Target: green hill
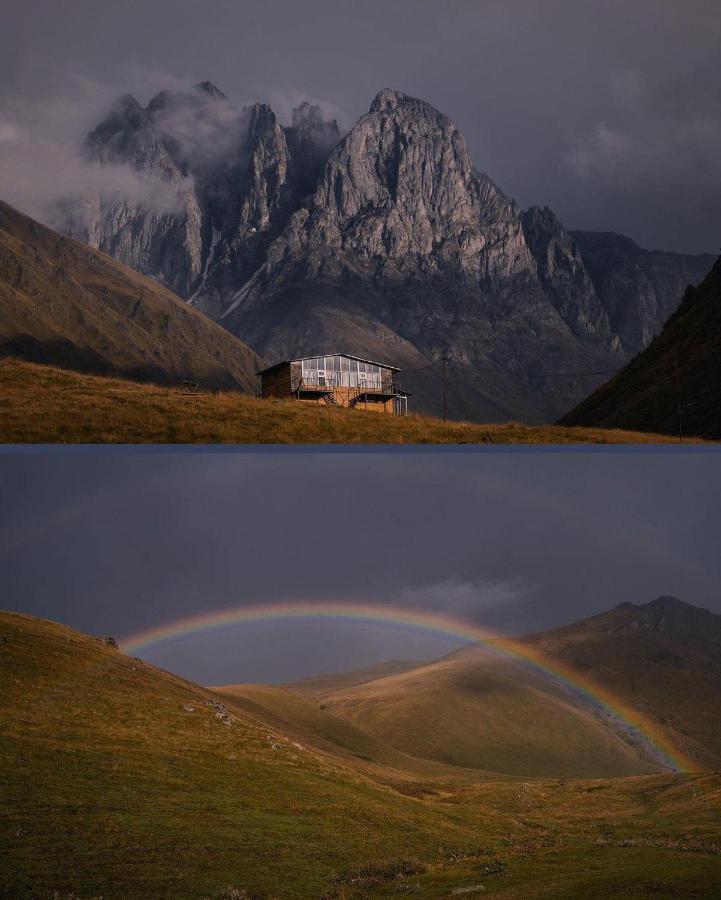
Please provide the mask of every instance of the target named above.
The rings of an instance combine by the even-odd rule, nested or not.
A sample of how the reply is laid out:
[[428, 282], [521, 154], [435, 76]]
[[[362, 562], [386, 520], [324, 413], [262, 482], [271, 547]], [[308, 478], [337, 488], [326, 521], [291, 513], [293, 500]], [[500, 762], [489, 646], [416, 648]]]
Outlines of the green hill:
[[[315, 696], [328, 710], [384, 742], [408, 754], [441, 762], [513, 775], [569, 777], [615, 776], [654, 770], [655, 766], [627, 742], [627, 737], [594, 716], [592, 708], [540, 676], [522, 662], [485, 652], [482, 645], [471, 645], [431, 664], [354, 685], [332, 684]], [[625, 604], [609, 612], [561, 628], [519, 639], [552, 661], [557, 660], [606, 689], [637, 711], [700, 769], [721, 770], [721, 723], [711, 711], [721, 708], [721, 617], [673, 598], [663, 597], [644, 605]]]
[[[253, 709], [119, 652], [112, 644], [47, 621], [14, 613], [0, 613], [0, 896], [31, 898], [213, 898], [231, 900], [283, 898], [439, 897], [485, 892], [504, 897], [590, 898], [680, 896], [714, 897], [721, 878], [721, 776], [660, 775], [608, 780], [489, 780], [487, 776], [428, 777], [415, 794], [388, 786], [338, 751], [339, 739], [362, 740], [353, 729], [333, 725], [326, 731], [327, 752], [262, 721], [260, 707], [276, 704], [256, 692]], [[284, 711], [288, 720], [301, 716], [292, 698]], [[310, 716], [305, 727], [318, 730]]]
[[321, 695], [325, 708], [377, 738], [409, 754], [447, 764], [525, 777], [614, 777], [656, 771], [656, 767], [586, 710], [577, 705], [550, 682], [536, 674], [521, 663], [500, 659], [473, 645], [427, 666]]
[[591, 674], [594, 680], [635, 709], [639, 710], [702, 768], [721, 771], [721, 719], [708, 711], [721, 708], [721, 616], [685, 603], [673, 597], [660, 597], [648, 603], [639, 605], [626, 603], [606, 613], [560, 628], [523, 639], [547, 655], [569, 665], [580, 673]]

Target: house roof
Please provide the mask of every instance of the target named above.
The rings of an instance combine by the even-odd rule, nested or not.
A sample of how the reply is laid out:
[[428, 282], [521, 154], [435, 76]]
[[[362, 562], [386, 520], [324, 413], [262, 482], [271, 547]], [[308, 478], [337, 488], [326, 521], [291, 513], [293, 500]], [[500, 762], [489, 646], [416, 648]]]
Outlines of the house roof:
[[335, 352], [333, 353], [315, 354], [297, 358], [290, 360], [284, 360], [257, 372], [256, 375], [263, 375], [291, 362], [301, 362], [305, 360], [318, 358], [321, 356], [340, 356], [361, 362], [370, 363], [373, 365], [377, 365], [395, 372], [401, 371], [400, 368], [388, 364], [342, 352]]

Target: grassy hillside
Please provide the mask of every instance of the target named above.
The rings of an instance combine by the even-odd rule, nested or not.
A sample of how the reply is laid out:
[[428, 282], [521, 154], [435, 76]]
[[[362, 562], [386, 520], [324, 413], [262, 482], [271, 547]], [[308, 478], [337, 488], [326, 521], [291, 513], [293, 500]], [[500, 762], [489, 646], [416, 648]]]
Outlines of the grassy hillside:
[[427, 664], [421, 661], [405, 660], [389, 660], [370, 666], [350, 671], [309, 677], [288, 685], [296, 692], [308, 696], [319, 696], [337, 689], [362, 684], [383, 677], [407, 671]]
[[239, 388], [254, 393], [260, 359], [248, 347], [153, 280], [142, 276], [104, 254], [55, 232], [0, 202], [0, 352], [39, 362], [54, 364], [81, 371], [114, 374], [171, 385], [187, 378], [209, 387]]
[[587, 712], [575, 705], [551, 683], [519, 664], [496, 658], [473, 646], [423, 667], [321, 695], [326, 709], [403, 752], [443, 763], [519, 776], [574, 777], [615, 777], [653, 771], [657, 768]]
[[721, 616], [691, 606], [671, 597], [663, 597], [644, 605], [625, 604], [605, 614], [525, 639], [529, 643], [553, 658], [561, 660], [582, 673], [591, 673], [594, 679], [659, 725], [679, 747], [706, 769], [721, 770], [721, 721], [718, 716], [708, 714], [709, 709], [721, 709]]
[[405, 895], [431, 899], [482, 888], [503, 897], [713, 896], [721, 878], [721, 776], [651, 776], [610, 781], [466, 781], [453, 786], [429, 779], [418, 799], [388, 788], [333, 756], [311, 747], [298, 748], [291, 738], [233, 707], [225, 698], [118, 652], [103, 642], [49, 622], [13, 613], [0, 613], [0, 894], [14, 897], [253, 898], [351, 898]]
[[175, 390], [125, 380], [95, 377], [9, 358], [0, 359], [0, 442], [97, 443], [337, 443], [341, 444], [490, 443], [564, 444], [569, 443], [652, 443], [674, 439], [615, 430], [518, 425], [475, 425], [414, 416], [385, 416], [360, 410], [311, 406], [291, 401], [261, 400], [233, 392], [199, 395], [184, 395]]
[[670, 434], [696, 435], [716, 440], [721, 439], [721, 302], [721, 259], [700, 286], [688, 289], [678, 309], [669, 319], [659, 336], [614, 377], [560, 420], [562, 425], [619, 428]]
[[[401, 792], [413, 794], [423, 790], [417, 779], [432, 779], [443, 783], [479, 777], [477, 772], [472, 773], [447, 765], [405, 754], [358, 728], [345, 719], [334, 715], [326, 705], [301, 696], [293, 689], [267, 685], [248, 684], [215, 687], [212, 691], [225, 697], [228, 704], [250, 715], [272, 728], [278, 729], [295, 740], [352, 763], [354, 767], [367, 773], [380, 782], [391, 783]], [[499, 777], [498, 773], [492, 773], [493, 778]]]
[[[518, 775], [542, 774], [559, 776], [617, 775], [654, 769], [566, 694], [558, 691], [546, 679], [541, 681], [525, 665], [487, 653], [475, 644], [428, 665], [358, 684], [331, 683], [314, 696], [329, 711], [405, 753], [446, 763]], [[721, 722], [711, 711], [721, 708], [721, 617], [671, 598], [660, 598], [642, 606], [626, 604], [613, 611], [567, 626], [520, 640], [593, 680], [642, 714], [702, 770], [721, 770]]]

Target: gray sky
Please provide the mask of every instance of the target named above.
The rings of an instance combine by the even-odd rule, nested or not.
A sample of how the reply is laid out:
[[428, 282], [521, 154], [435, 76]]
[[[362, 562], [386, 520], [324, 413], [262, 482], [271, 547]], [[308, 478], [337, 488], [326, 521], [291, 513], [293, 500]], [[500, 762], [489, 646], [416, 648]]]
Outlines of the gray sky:
[[[546, 452], [468, 453], [354, 453], [272, 452], [232, 453], [99, 451], [0, 455], [0, 606], [57, 620], [87, 632], [120, 637], [188, 615], [235, 606], [307, 599], [369, 602], [445, 612], [501, 632], [520, 633], [565, 623], [627, 602], [644, 603], [666, 593], [720, 613], [721, 475], [718, 454], [661, 452]], [[455, 648], [454, 642], [388, 626], [308, 622], [234, 626], [220, 633], [173, 642], [146, 654], [151, 661], [202, 682], [283, 681], [319, 672], [346, 669], [390, 658], [434, 658]]]
[[37, 188], [22, 161], [29, 161], [36, 172], [48, 168], [73, 181], [66, 153], [113, 95], [130, 89], [144, 102], [161, 87], [209, 78], [239, 102], [270, 101], [282, 116], [301, 99], [323, 100], [349, 125], [366, 112], [377, 90], [390, 86], [427, 99], [451, 117], [467, 137], [475, 163], [523, 206], [548, 203], [569, 227], [621, 231], [652, 249], [718, 252], [721, 241], [721, 4], [714, 0], [457, 0], [445, 4], [430, 0], [265, 0], [261, 3], [210, 0], [126, 0], [122, 3], [99, 3], [95, 0], [4, 0], [0, 38], [0, 163], [11, 136], [23, 131], [25, 145], [6, 159], [0, 186], [9, 201], [29, 205]]

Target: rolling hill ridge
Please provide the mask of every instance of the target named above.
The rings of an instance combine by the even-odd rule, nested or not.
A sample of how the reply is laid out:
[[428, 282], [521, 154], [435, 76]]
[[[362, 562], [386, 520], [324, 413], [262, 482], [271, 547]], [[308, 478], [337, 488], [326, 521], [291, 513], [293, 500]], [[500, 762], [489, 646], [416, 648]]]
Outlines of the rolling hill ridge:
[[[323, 703], [327, 710], [405, 753], [435, 761], [520, 775], [542, 771], [546, 776], [581, 775], [606, 767], [604, 775], [646, 770], [642, 749], [626, 743], [629, 735], [598, 718], [583, 702], [528, 667], [525, 661], [488, 652], [494, 643], [471, 645], [435, 662], [377, 678], [328, 678], [320, 690], [308, 692], [302, 681], [295, 689]], [[716, 716], [708, 713], [721, 704], [721, 617], [667, 596], [641, 605], [625, 604], [611, 611], [571, 625], [518, 639], [518, 643], [541, 652], [550, 662], [557, 661], [591, 680], [640, 713], [701, 769], [721, 769], [721, 729]], [[559, 741], [559, 735], [575, 737]]]
[[105, 254], [55, 232], [0, 202], [0, 353], [88, 372], [120, 375], [142, 381], [174, 385], [187, 378], [207, 388], [238, 389], [255, 394], [257, 387], [255, 372], [263, 361], [248, 347], [153, 280], [126, 267]]
[[[317, 706], [318, 697], [285, 688], [206, 689], [119, 652], [111, 639], [94, 638], [42, 619], [3, 611], [0, 622], [0, 891], [10, 896], [134, 896], [299, 898], [337, 900], [413, 893], [428, 899], [489, 890], [500, 896], [613, 896], [619, 884], [647, 897], [652, 883], [679, 895], [711, 897], [721, 875], [721, 787], [719, 776], [654, 774], [602, 780], [511, 778], [411, 758]], [[356, 673], [354, 689], [413, 674], [410, 669], [392, 674]], [[453, 666], [450, 658], [431, 665]], [[627, 616], [621, 628], [634, 628]]]

